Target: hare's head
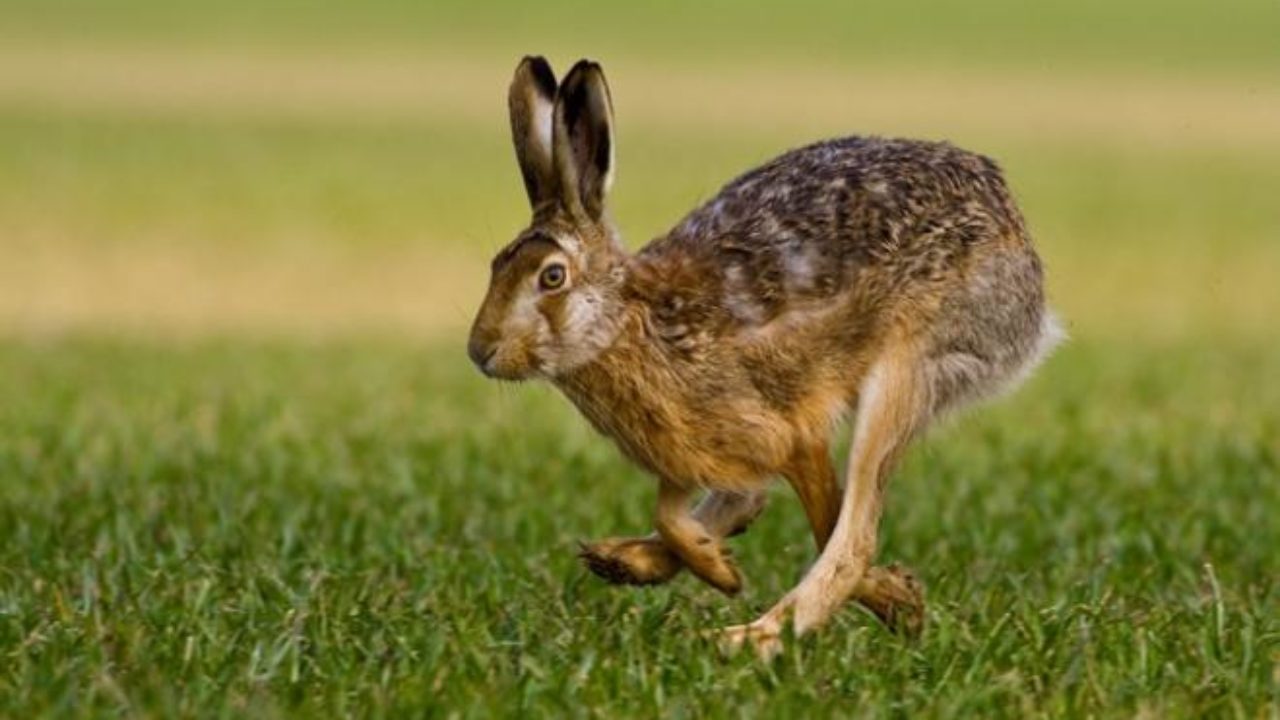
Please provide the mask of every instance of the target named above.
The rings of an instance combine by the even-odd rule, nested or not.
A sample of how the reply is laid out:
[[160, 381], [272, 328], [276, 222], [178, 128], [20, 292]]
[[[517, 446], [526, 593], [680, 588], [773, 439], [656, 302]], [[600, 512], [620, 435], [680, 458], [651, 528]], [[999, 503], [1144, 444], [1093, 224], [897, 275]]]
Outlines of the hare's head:
[[472, 327], [467, 352], [485, 374], [512, 380], [538, 375], [553, 377], [590, 361], [616, 338], [618, 296], [626, 257], [606, 216], [605, 200], [612, 179], [613, 163], [612, 111], [609, 92], [600, 66], [584, 60], [575, 65], [559, 88], [549, 64], [539, 56], [523, 59], [510, 86], [509, 103], [515, 150], [532, 209], [532, 222], [492, 260], [490, 286]]

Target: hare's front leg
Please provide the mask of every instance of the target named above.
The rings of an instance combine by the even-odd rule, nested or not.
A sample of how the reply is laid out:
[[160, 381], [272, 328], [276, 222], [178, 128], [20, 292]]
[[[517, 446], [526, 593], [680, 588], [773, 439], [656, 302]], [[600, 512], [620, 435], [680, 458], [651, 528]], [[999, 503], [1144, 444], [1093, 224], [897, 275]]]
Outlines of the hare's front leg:
[[657, 508], [655, 516], [655, 528], [665, 545], [672, 550], [689, 569], [702, 580], [728, 595], [735, 595], [742, 588], [742, 578], [721, 540], [710, 528], [690, 512], [690, 501], [694, 490], [662, 478], [659, 487]]
[[[683, 560], [656, 533], [644, 537], [612, 538], [582, 544], [579, 554], [587, 568], [599, 577], [616, 584], [645, 585], [659, 584], [671, 580], [684, 566]], [[718, 539], [742, 533], [763, 510], [767, 499], [764, 491], [750, 491], [741, 493], [722, 491], [712, 491], [705, 496], [693, 510], [693, 517], [705, 527], [709, 534]]]
[[[818, 552], [822, 552], [836, 527], [840, 511], [840, 489], [827, 443], [821, 442], [800, 449], [783, 473], [799, 498], [809, 520]], [[911, 570], [895, 565], [869, 567], [854, 591], [853, 598], [868, 609], [888, 627], [911, 635], [917, 633], [922, 626], [924, 605], [923, 589]]]

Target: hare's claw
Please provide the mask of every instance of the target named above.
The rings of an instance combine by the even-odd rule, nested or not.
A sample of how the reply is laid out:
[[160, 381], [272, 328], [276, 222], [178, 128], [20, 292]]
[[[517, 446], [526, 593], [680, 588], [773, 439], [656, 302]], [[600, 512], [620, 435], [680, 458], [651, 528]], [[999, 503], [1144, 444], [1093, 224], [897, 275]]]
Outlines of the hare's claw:
[[638, 585], [652, 585], [666, 582], [676, 575], [682, 567], [682, 561], [657, 538], [611, 538], [591, 543], [579, 542], [579, 557], [592, 573], [613, 584]]
[[729, 596], [736, 596], [742, 589], [744, 582], [743, 576], [734, 559], [732, 550], [723, 545], [719, 545], [719, 563], [712, 573], [704, 577], [706, 581], [718, 590]]
[[919, 636], [923, 629], [925, 614], [925, 596], [924, 587], [911, 569], [895, 563], [886, 566], [869, 568], [858, 588], [857, 600], [877, 617], [889, 630], [910, 638]]
[[720, 651], [726, 655], [731, 655], [739, 651], [745, 646], [750, 645], [762, 661], [770, 661], [782, 652], [783, 646], [780, 626], [766, 617], [751, 623], [726, 627], [717, 632]]

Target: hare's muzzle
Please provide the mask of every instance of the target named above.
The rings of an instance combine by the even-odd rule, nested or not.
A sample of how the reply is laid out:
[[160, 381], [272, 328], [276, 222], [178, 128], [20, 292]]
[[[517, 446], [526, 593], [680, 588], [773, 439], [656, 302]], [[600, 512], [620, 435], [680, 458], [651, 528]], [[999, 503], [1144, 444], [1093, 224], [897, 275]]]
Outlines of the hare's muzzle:
[[467, 350], [469, 357], [482, 373], [489, 376], [493, 375], [492, 361], [497, 351], [497, 342], [474, 334], [469, 339]]

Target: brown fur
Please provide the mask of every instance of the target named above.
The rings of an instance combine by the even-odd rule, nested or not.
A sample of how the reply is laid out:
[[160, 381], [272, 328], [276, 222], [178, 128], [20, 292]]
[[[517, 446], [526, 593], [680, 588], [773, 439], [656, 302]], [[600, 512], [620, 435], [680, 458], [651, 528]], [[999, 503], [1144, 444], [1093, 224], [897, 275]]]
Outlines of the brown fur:
[[[859, 137], [830, 140], [794, 150], [734, 180], [665, 235], [630, 256], [607, 218], [606, 199], [613, 172], [612, 110], [602, 70], [595, 63], [579, 62], [557, 90], [545, 60], [525, 58], [510, 88], [513, 138], [533, 210], [532, 225], [494, 259], [492, 284], [473, 328], [469, 352], [484, 372], [505, 378], [546, 377], [563, 391], [593, 425], [660, 481], [654, 536], [584, 545], [582, 555], [589, 568], [610, 581], [640, 584], [666, 581], [684, 566], [727, 594], [738, 591], [742, 579], [719, 541], [759, 513], [759, 489], [775, 476], [786, 476], [803, 504], [822, 555], [803, 582], [758, 622], [726, 631], [730, 644], [751, 640], [762, 653], [775, 652], [782, 623], [791, 618], [800, 633], [818, 626], [851, 596], [887, 622], [918, 628], [923, 596], [910, 570], [872, 567], [882, 490], [896, 458], [934, 416], [1010, 384], [1031, 369], [1056, 337], [1044, 305], [1041, 265], [1001, 174], [993, 161], [943, 143]], [[827, 452], [832, 428], [856, 407], [858, 420], [842, 496]], [[570, 281], [546, 290], [538, 278], [548, 264], [563, 265]], [[688, 506], [699, 488], [713, 492], [696, 511]]]

